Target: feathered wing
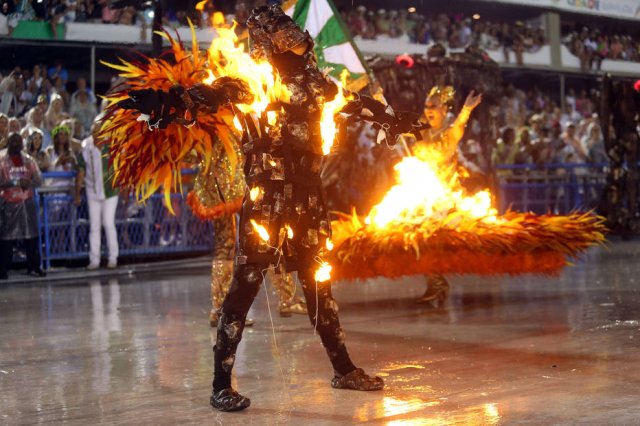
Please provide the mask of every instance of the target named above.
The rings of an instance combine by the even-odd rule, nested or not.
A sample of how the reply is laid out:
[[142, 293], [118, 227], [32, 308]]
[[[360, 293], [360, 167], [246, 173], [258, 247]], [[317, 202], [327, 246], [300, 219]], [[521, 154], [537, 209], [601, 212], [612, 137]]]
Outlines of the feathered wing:
[[144, 201], [162, 187], [167, 207], [171, 210], [170, 193], [181, 189], [181, 167], [186, 156], [193, 153], [204, 159], [207, 169], [215, 143], [221, 143], [234, 167], [238, 162], [233, 122], [234, 113], [226, 107], [220, 107], [215, 114], [198, 114], [194, 125], [186, 127], [182, 124], [170, 124], [164, 129], [150, 129], [146, 121], [139, 121], [139, 112], [118, 107], [118, 103], [129, 98], [128, 93], [135, 90], [153, 89], [166, 91], [177, 85], [188, 88], [203, 82], [206, 75], [206, 56], [201, 54], [194, 35], [190, 51], [166, 32], [162, 34], [170, 43], [170, 49], [159, 58], [149, 58], [143, 55], [141, 62], [129, 62], [121, 59], [119, 64], [102, 63], [119, 71], [125, 82], [123, 89], [105, 97], [108, 102], [101, 132], [102, 137], [110, 144], [109, 152], [114, 172], [114, 184], [119, 187], [133, 188], [137, 199]]
[[396, 278], [404, 275], [440, 273], [447, 274], [514, 275], [532, 273], [556, 275], [575, 257], [594, 245], [604, 244], [607, 230], [604, 224], [605, 219], [591, 212], [583, 213], [577, 212], [566, 216], [546, 215], [539, 216], [530, 213], [506, 212], [500, 224], [487, 225], [479, 221], [468, 221], [461, 226], [449, 226], [444, 219], [435, 219], [420, 223], [400, 223], [391, 230], [381, 230], [362, 224], [355, 214], [343, 217], [332, 223], [334, 247], [332, 254], [333, 276], [337, 279], [365, 279], [381, 276]]

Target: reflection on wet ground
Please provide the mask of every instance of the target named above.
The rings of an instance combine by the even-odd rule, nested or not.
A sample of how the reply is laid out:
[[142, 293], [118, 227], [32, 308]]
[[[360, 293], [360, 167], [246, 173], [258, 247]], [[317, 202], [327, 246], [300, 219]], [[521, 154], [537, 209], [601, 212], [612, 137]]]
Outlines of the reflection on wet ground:
[[[69, 285], [0, 287], [0, 424], [215, 424], [234, 425], [291, 424], [336, 425], [363, 422], [392, 425], [591, 424], [638, 424], [637, 400], [640, 395], [640, 312], [638, 287], [640, 244], [618, 243], [609, 251], [597, 249], [558, 278], [502, 278], [454, 277], [448, 306], [438, 309], [417, 305], [412, 300], [423, 292], [423, 278], [414, 277], [398, 281], [380, 280], [364, 283], [340, 283], [334, 286], [350, 351], [357, 364], [386, 378], [387, 390], [371, 394], [334, 390], [329, 385], [331, 371], [324, 352], [306, 317], [274, 318], [275, 343], [264, 291], [259, 296], [250, 314], [257, 324], [247, 330], [239, 351], [234, 384], [252, 399], [252, 408], [242, 413], [218, 413], [209, 408], [213, 334], [208, 325], [208, 271], [87, 281]], [[271, 312], [277, 313], [276, 298], [270, 289]]]

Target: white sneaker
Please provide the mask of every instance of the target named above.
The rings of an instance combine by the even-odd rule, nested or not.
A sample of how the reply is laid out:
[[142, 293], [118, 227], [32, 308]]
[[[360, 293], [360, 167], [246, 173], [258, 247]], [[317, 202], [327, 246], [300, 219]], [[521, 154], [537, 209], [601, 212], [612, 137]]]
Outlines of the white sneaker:
[[87, 266], [87, 270], [97, 270], [99, 267], [100, 266], [99, 263], [91, 263]]
[[108, 270], [109, 269], [113, 269], [117, 268], [117, 261], [115, 260], [112, 261], [110, 260], [107, 265]]

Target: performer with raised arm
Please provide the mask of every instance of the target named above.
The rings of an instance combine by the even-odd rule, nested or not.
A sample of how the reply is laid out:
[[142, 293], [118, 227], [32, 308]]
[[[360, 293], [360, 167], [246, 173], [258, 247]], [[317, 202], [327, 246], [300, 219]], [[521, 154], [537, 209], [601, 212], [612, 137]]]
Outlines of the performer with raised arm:
[[[251, 42], [251, 56], [255, 62], [269, 62], [281, 88], [279, 99], [272, 101], [257, 119], [255, 114], [241, 112], [240, 106], [253, 104], [254, 100], [251, 86], [240, 78], [219, 77], [210, 84], [196, 84], [191, 67], [198, 69], [196, 44], [190, 60], [184, 51], [177, 52], [176, 63], [187, 68], [184, 74], [190, 76], [171, 88], [146, 89], [144, 80], [136, 83], [131, 90], [113, 98], [112, 106], [139, 111], [150, 128], [170, 129], [177, 124], [188, 125], [187, 130], [174, 129], [179, 146], [170, 146], [158, 154], [153, 148], [165, 145], [166, 137], [145, 133], [144, 137], [130, 139], [136, 130], [119, 132], [130, 137], [115, 138], [121, 143], [113, 145], [117, 181], [136, 184], [143, 196], [165, 181], [171, 187], [175, 166], [183, 154], [193, 148], [211, 152], [211, 139], [201, 139], [205, 128], [214, 129], [226, 149], [230, 143], [227, 133], [235, 114], [243, 128], [242, 149], [246, 157], [244, 168], [247, 187], [240, 215], [239, 238], [232, 285], [222, 304], [214, 350], [215, 355], [212, 406], [222, 412], [246, 409], [251, 402], [231, 387], [231, 374], [247, 315], [267, 271], [282, 264], [287, 271], [297, 271], [307, 303], [309, 318], [319, 334], [334, 369], [333, 388], [369, 391], [383, 389], [384, 383], [380, 377], [372, 377], [354, 365], [347, 351], [337, 312], [337, 305], [331, 294], [330, 267], [324, 260], [331, 247], [331, 229], [320, 178], [324, 153], [322, 119], [329, 103], [343, 95], [334, 82], [318, 69], [311, 36], [300, 29], [278, 6], [255, 8], [247, 21]], [[415, 129], [410, 118], [398, 117], [384, 105], [372, 99], [351, 94], [352, 98], [329, 116], [329, 127], [335, 130], [334, 113], [373, 121], [381, 133], [379, 140]], [[131, 113], [115, 113], [105, 126], [106, 133], [119, 127], [114, 121], [132, 121]], [[161, 167], [148, 164], [147, 159], [157, 160], [158, 155], [169, 157]], [[144, 75], [139, 68], [116, 66], [132, 75]], [[128, 129], [139, 129], [135, 124], [127, 124]]]
[[[457, 164], [457, 151], [458, 145], [464, 134], [465, 129], [471, 113], [480, 103], [482, 99], [482, 94], [469, 93], [459, 114], [451, 122], [450, 115], [455, 92], [452, 86], [434, 86], [425, 100], [424, 109], [424, 118], [430, 127], [420, 131], [420, 137], [416, 144], [423, 144], [433, 147], [442, 154], [442, 164], [449, 166]], [[422, 303], [428, 303], [435, 302], [440, 304], [444, 302], [449, 292], [449, 284], [443, 274], [431, 274], [426, 276], [426, 292], [415, 302]]]

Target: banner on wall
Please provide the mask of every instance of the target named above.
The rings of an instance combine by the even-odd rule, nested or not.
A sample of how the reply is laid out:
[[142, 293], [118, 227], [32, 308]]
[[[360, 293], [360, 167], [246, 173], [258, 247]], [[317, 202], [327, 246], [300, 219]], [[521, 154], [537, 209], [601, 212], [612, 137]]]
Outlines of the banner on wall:
[[534, 7], [539, 7], [556, 9], [569, 12], [590, 14], [634, 20], [640, 20], [640, 0], [482, 0], [496, 2], [518, 4]]

